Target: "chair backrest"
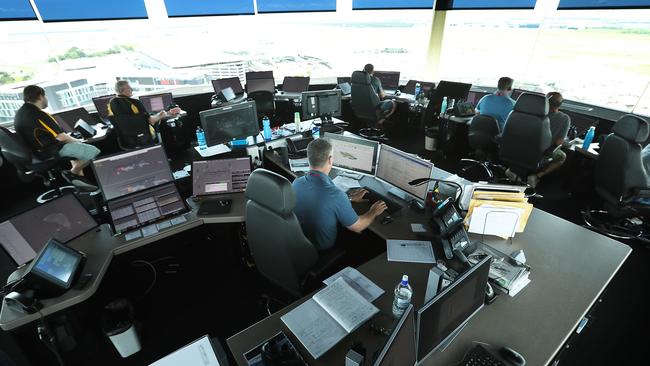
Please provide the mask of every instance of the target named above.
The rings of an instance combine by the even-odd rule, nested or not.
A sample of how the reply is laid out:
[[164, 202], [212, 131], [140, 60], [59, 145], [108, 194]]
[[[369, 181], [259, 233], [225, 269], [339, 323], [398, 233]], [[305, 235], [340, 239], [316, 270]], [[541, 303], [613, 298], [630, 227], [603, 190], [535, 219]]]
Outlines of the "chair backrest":
[[265, 115], [270, 117], [271, 115], [275, 114], [275, 107], [274, 96], [271, 92], [264, 90], [257, 90], [259, 91], [254, 91], [247, 94], [248, 98], [252, 99], [255, 101], [257, 113], [260, 117]]
[[6, 128], [0, 126], [0, 150], [5, 159], [15, 166], [18, 170], [23, 171], [28, 170], [26, 167], [32, 163], [32, 150], [26, 145], [18, 134], [12, 132]]
[[508, 163], [511, 169], [521, 176], [529, 173], [538, 171], [546, 150], [550, 148], [552, 140], [548, 115], [549, 109], [548, 99], [541, 95], [525, 93], [518, 98], [512, 111], [508, 117], [502, 134], [499, 154], [502, 160]]
[[150, 125], [143, 115], [139, 114], [135, 115], [131, 114], [121, 114], [112, 117], [111, 121], [117, 133], [119, 145], [123, 149], [134, 149], [153, 145], [154, 141], [150, 131]]
[[352, 73], [351, 80], [351, 84], [352, 88], [351, 93], [351, 104], [353, 112], [356, 117], [368, 121], [377, 121], [376, 108], [380, 101], [379, 97], [372, 87], [370, 74], [363, 71], [356, 71]]
[[295, 296], [301, 296], [301, 285], [307, 271], [318, 262], [318, 253], [313, 244], [304, 236], [300, 224], [293, 211], [295, 204], [295, 194], [289, 181], [278, 174], [264, 169], [257, 169], [250, 174], [245, 193], [247, 200], [245, 216], [249, 248], [258, 269], [262, 275], [273, 283]]
[[642, 163], [641, 152], [642, 148], [641, 143], [645, 142], [649, 133], [649, 127], [648, 122], [634, 115], [625, 115], [618, 120], [613, 127], [612, 132], [605, 139], [600, 149], [594, 176], [595, 191], [610, 204], [615, 204], [622, 198], [630, 197], [633, 188], [644, 188], [648, 186], [647, 175]]
[[497, 120], [494, 117], [486, 115], [478, 115], [473, 117], [470, 123], [468, 134], [468, 139], [470, 147], [477, 152], [487, 152], [496, 149], [495, 137], [499, 134], [499, 128]]

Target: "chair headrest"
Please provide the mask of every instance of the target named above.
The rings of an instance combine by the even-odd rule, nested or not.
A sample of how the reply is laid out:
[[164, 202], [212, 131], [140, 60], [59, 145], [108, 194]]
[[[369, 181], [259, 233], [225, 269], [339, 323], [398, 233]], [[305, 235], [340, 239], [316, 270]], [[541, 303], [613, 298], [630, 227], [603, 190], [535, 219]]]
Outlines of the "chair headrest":
[[363, 71], [354, 71], [352, 74], [351, 79], [351, 83], [353, 84], [357, 84], [370, 85], [371, 83], [371, 75]]
[[285, 216], [292, 212], [295, 206], [295, 195], [291, 183], [284, 177], [276, 173], [263, 169], [257, 169], [250, 174], [245, 193], [246, 198], [255, 202], [280, 215]]
[[615, 134], [627, 140], [637, 143], [641, 143], [647, 140], [650, 129], [648, 122], [641, 118], [630, 114], [628, 114], [621, 117], [614, 125], [612, 131]]
[[514, 107], [514, 110], [520, 112], [540, 116], [544, 116], [548, 115], [549, 111], [549, 105], [548, 101], [545, 96], [527, 93], [523, 93], [518, 98]]

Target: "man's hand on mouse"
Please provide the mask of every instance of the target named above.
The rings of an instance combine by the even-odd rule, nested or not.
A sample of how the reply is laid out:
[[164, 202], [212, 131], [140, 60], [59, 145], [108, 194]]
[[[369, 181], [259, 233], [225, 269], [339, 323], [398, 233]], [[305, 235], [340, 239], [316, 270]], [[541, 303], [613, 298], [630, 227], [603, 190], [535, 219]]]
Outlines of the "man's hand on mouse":
[[363, 198], [368, 192], [367, 190], [363, 189], [358, 189], [353, 192], [349, 194], [350, 201], [356, 203], [365, 202], [368, 200]]
[[386, 202], [382, 201], [377, 201], [371, 206], [368, 212], [375, 218], [385, 211], [387, 208]]

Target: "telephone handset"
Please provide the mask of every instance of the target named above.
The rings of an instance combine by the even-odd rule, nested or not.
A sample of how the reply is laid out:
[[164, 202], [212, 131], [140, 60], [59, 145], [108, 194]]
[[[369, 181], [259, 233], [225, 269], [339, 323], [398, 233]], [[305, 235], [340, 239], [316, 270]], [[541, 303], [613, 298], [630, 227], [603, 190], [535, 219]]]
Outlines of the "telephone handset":
[[467, 234], [464, 228], [462, 216], [458, 212], [453, 205], [453, 198], [447, 198], [438, 204], [434, 209], [432, 213], [433, 217], [432, 221], [434, 226], [438, 228], [445, 255], [448, 260], [454, 258], [454, 250], [460, 250], [461, 252], [471, 243]]

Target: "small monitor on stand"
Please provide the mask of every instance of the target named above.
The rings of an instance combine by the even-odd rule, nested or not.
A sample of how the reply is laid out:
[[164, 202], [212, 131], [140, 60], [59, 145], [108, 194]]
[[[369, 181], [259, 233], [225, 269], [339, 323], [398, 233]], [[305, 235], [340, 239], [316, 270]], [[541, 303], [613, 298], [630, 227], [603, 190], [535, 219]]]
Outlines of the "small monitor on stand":
[[239, 140], [246, 139], [250, 136], [256, 137], [260, 133], [258, 122], [255, 102], [245, 102], [239, 104], [203, 111], [199, 113], [201, 124], [206, 136], [206, 142], [208, 147], [229, 143], [233, 146], [240, 146]]
[[341, 100], [342, 94], [341, 90], [326, 90], [324, 91], [315, 91], [303, 92], [301, 97], [303, 119], [320, 118], [323, 132], [339, 132], [339, 128], [334, 126], [332, 118], [341, 116]]

